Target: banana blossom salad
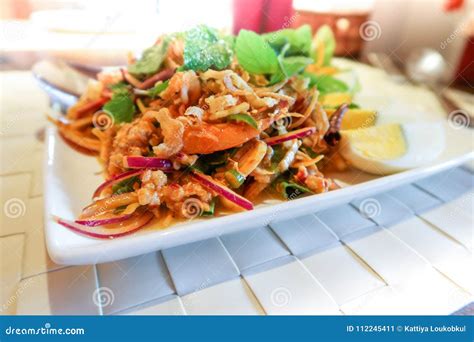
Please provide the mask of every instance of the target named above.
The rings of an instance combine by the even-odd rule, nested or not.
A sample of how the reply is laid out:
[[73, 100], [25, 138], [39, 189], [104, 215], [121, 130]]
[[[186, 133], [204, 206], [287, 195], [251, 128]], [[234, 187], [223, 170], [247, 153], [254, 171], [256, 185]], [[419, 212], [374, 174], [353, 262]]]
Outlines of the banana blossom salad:
[[337, 76], [342, 71], [330, 64], [335, 45], [332, 31], [325, 25], [313, 36], [309, 26], [258, 35], [251, 31], [241, 30], [237, 36], [223, 34], [207, 26], [200, 26], [186, 32], [163, 35], [137, 59], [130, 58], [128, 66], [102, 72], [88, 86], [87, 90], [64, 117], [53, 119], [63, 140], [78, 151], [99, 157], [105, 180], [94, 192], [90, 203], [75, 221], [55, 217], [58, 223], [79, 233], [98, 238], [114, 238], [137, 231], [153, 220], [161, 227], [166, 227], [177, 220], [189, 220], [199, 216], [209, 217], [252, 209], [267, 198], [294, 199], [301, 196], [323, 193], [338, 188], [337, 184], [323, 173], [329, 168], [342, 169], [346, 166], [335, 148], [341, 137], [339, 133], [344, 113], [358, 106], [351, 101], [356, 87], [350, 87]]

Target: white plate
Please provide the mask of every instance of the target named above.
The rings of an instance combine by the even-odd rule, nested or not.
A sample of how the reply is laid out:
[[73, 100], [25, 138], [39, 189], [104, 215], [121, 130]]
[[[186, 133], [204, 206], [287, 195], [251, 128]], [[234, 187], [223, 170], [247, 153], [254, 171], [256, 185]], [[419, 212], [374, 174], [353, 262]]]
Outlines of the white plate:
[[[61, 140], [52, 126], [47, 129], [47, 144], [45, 160], [45, 223], [47, 247], [51, 258], [58, 264], [87, 264], [105, 262], [129, 257], [257, 226], [267, 225], [270, 221], [285, 219], [318, 211], [337, 204], [348, 202], [359, 196], [365, 196], [398, 186], [463, 163], [473, 158], [473, 131], [466, 129], [455, 129], [446, 123], [446, 149], [436, 161], [427, 166], [388, 176], [378, 177], [357, 171], [352, 171], [336, 175], [336, 179], [351, 186], [327, 193], [280, 203], [261, 205], [254, 210], [211, 219], [197, 219], [164, 229], [148, 227], [135, 234], [111, 240], [101, 240], [85, 237], [60, 226], [52, 220], [52, 214], [68, 219], [74, 219], [89, 202], [92, 192], [103, 180], [99, 175], [100, 167], [96, 159], [78, 153], [72, 150]], [[392, 84], [377, 70], [364, 66], [343, 61], [338, 61], [359, 71], [364, 89], [355, 101], [366, 105], [370, 105], [382, 111], [384, 120], [396, 120], [409, 121], [421, 119], [439, 119], [443, 117], [439, 108], [433, 106], [433, 96], [423, 89]], [[373, 95], [371, 89], [383, 90], [384, 94]], [[431, 114], [420, 114], [419, 110], [431, 110]], [[409, 115], [418, 117], [405, 118]]]

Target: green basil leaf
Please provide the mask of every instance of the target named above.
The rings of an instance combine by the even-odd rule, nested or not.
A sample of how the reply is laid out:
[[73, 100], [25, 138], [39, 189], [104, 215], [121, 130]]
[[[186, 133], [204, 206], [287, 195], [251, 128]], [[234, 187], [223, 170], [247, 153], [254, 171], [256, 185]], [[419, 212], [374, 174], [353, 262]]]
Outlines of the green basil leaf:
[[348, 105], [348, 108], [351, 109], [359, 109], [361, 108], [360, 105], [359, 105], [355, 103], [352, 103]]
[[128, 72], [134, 76], [140, 78], [145, 78], [156, 73], [160, 68], [165, 58], [168, 47], [168, 40], [164, 39], [160, 44], [152, 46], [144, 51], [141, 58], [133, 64], [128, 67]]
[[256, 129], [258, 129], [258, 124], [253, 117], [247, 114], [233, 114], [228, 116], [227, 115], [227, 120], [232, 121], [242, 122], [247, 124]]
[[206, 174], [211, 174], [217, 167], [222, 166], [226, 163], [231, 156], [235, 153], [237, 149], [233, 148], [226, 150], [212, 153], [212, 154], [201, 155], [197, 161], [191, 166], [191, 168]]
[[156, 84], [154, 87], [148, 90], [148, 96], [153, 97], [158, 97], [162, 91], [163, 92], [168, 86], [169, 82], [169, 80], [166, 80], [166, 81]]
[[134, 191], [133, 185], [138, 182], [139, 183], [141, 183], [140, 179], [137, 175], [133, 177], [129, 178], [122, 181], [112, 186], [112, 190], [113, 194], [117, 194], [116, 195]]
[[274, 84], [301, 72], [305, 69], [307, 65], [313, 63], [313, 59], [308, 57], [300, 56], [296, 56], [284, 57], [289, 50], [291, 44], [287, 44], [282, 48], [278, 58], [280, 69], [274, 74], [273, 74], [270, 80], [270, 84]]
[[313, 61], [310, 57], [297, 56], [282, 58], [280, 62], [280, 69], [274, 74], [272, 76], [270, 80], [270, 84], [274, 84], [279, 82], [287, 78], [289, 78], [301, 72], [305, 69], [307, 65], [311, 64]]
[[117, 94], [113, 95], [112, 99], [104, 105], [103, 110], [109, 114], [113, 117], [115, 123], [130, 122], [133, 120], [133, 117], [136, 110], [134, 103], [130, 96], [127, 94]]
[[210, 204], [210, 207], [208, 211], [202, 211], [200, 215], [201, 216], [214, 216], [215, 208], [215, 202], [217, 202], [213, 199]]
[[275, 50], [280, 51], [287, 44], [289, 44], [288, 55], [292, 56], [297, 55], [309, 56], [311, 51], [312, 34], [310, 25], [304, 25], [296, 29], [284, 29], [277, 31], [268, 33], [263, 35], [264, 38]]
[[205, 71], [211, 68], [219, 70], [225, 69], [232, 61], [233, 52], [229, 43], [220, 37], [216, 31], [204, 25], [201, 25], [187, 32], [185, 40], [184, 57], [184, 64], [185, 68], [197, 71]]
[[275, 52], [265, 40], [259, 35], [254, 32], [246, 30], [241, 30], [236, 40], [235, 49], [239, 64], [248, 72], [254, 74], [275, 74], [279, 69], [279, 65], [277, 56]]
[[284, 150], [283, 145], [279, 144], [281, 145], [277, 145], [273, 146], [273, 155], [271, 158], [271, 170], [273, 171], [277, 170], [278, 166], [278, 165], [283, 159], [286, 153], [285, 148]]
[[130, 92], [130, 88], [128, 84], [123, 81], [121, 81], [117, 83], [109, 86], [108, 87], [112, 92], [113, 95], [128, 95]]
[[[326, 66], [330, 65], [332, 57], [333, 57], [336, 45], [334, 35], [331, 29], [328, 25], [322, 25], [318, 30], [315, 35], [313, 50], [314, 55], [316, 53], [319, 44], [323, 44], [324, 48], [323, 65]], [[313, 55], [313, 57], [316, 61], [318, 58], [318, 56]]]
[[299, 56], [295, 56], [293, 57], [287, 57], [282, 60], [282, 65], [287, 76], [288, 77], [290, 77], [303, 71], [306, 67], [314, 61], [311, 58], [307, 57]]
[[277, 190], [280, 191], [283, 196], [287, 199], [292, 200], [290, 199], [295, 199], [305, 194], [311, 193], [313, 192], [309, 189], [303, 186], [293, 182], [281, 181], [283, 182], [278, 183], [276, 187]]
[[311, 73], [305, 72], [302, 77], [306, 77], [310, 79], [310, 87], [316, 86], [320, 93], [323, 94], [337, 92], [349, 92], [349, 86], [344, 82], [329, 75], [318, 75]]

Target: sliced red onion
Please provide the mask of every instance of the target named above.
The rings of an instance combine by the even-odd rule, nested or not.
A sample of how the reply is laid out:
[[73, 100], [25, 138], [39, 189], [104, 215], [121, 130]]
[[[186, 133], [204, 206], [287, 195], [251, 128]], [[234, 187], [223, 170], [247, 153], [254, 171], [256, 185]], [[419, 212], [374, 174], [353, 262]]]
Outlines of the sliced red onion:
[[285, 134], [268, 138], [264, 140], [267, 144], [268, 145], [270, 146], [282, 143], [289, 140], [297, 139], [305, 137], [310, 135], [316, 132], [316, 128], [314, 127], [306, 127], [301, 129], [300, 129], [289, 132]]
[[168, 171], [172, 170], [172, 164], [171, 160], [154, 157], [132, 156], [124, 157], [124, 161], [125, 167], [135, 169], [141, 169], [145, 168], [158, 169], [164, 171]]
[[119, 215], [113, 217], [101, 219], [92, 219], [76, 220], [75, 223], [91, 227], [102, 226], [102, 225], [113, 224], [119, 223], [129, 219], [132, 215], [133, 214], [127, 214], [119, 216]]
[[193, 177], [202, 185], [207, 188], [216, 192], [230, 201], [243, 208], [249, 210], [253, 210], [253, 205], [250, 201], [231, 190], [225, 186], [215, 181], [211, 177], [201, 173], [193, 171]]
[[138, 230], [143, 227], [151, 221], [153, 217], [153, 214], [149, 212], [146, 212], [140, 215], [130, 218], [127, 220], [122, 222], [120, 227], [116, 228], [98, 227], [91, 227], [68, 220], [63, 219], [58, 217], [53, 217], [55, 221], [59, 224], [76, 232], [89, 236], [97, 238], [105, 239], [110, 238], [114, 238], [130, 234]]
[[169, 68], [161, 71], [150, 77], [142, 82], [141, 82], [130, 74], [125, 69], [121, 69], [122, 74], [124, 79], [135, 88], [139, 90], [143, 90], [151, 88], [155, 85], [155, 83], [159, 81], [163, 81], [171, 78], [175, 71], [175, 69]]
[[127, 171], [123, 173], [116, 175], [110, 179], [101, 184], [94, 192], [92, 197], [93, 199], [97, 197], [99, 197], [103, 190], [116, 184], [126, 179], [142, 174], [145, 170], [130, 170], [132, 171]]

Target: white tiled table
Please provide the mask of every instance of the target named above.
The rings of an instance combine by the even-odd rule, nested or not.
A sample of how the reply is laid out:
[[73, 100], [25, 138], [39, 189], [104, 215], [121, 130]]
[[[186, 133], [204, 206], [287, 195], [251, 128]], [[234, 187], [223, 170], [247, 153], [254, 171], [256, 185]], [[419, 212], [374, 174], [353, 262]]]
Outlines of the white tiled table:
[[[28, 73], [8, 72], [0, 74], [1, 92], [1, 156], [0, 172], [2, 213], [0, 217], [1, 293], [1, 313], [6, 314], [167, 314], [175, 315], [198, 314], [449, 314], [472, 302], [474, 293], [473, 232], [474, 190], [474, 172], [469, 164], [371, 198], [379, 203], [381, 209], [378, 215], [369, 219], [359, 212], [360, 200], [289, 221], [272, 223], [270, 227], [261, 227], [107, 264], [71, 267], [56, 265], [49, 258], [45, 249], [42, 222], [42, 202], [41, 166], [43, 145], [34, 138], [35, 131], [44, 125], [48, 102]], [[12, 83], [27, 96], [23, 97], [6, 86]]]

